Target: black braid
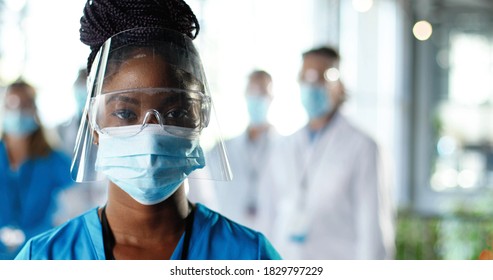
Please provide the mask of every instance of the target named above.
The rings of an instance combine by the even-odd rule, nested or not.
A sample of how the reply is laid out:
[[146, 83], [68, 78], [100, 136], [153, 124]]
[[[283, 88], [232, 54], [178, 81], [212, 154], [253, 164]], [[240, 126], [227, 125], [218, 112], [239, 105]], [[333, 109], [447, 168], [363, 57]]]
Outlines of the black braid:
[[[81, 25], [80, 30], [80, 40], [91, 48], [91, 52], [88, 58], [87, 67], [89, 73], [92, 63], [99, 49], [105, 41], [114, 35], [122, 31], [137, 27], [152, 27], [172, 29], [187, 36], [192, 39], [195, 39], [199, 33], [200, 27], [197, 19], [190, 7], [182, 0], [88, 0], [83, 11], [83, 15], [80, 20]], [[152, 30], [141, 30], [143, 38], [149, 36]]]

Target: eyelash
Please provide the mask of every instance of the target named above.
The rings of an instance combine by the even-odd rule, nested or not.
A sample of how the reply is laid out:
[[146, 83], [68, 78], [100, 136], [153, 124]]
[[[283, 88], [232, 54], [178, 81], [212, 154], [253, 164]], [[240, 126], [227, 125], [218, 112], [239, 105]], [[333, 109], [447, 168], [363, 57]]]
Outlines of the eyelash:
[[170, 114], [177, 113], [181, 114], [178, 116], [171, 116], [173, 118], [180, 118], [188, 115], [188, 110], [182, 109], [172, 109], [165, 114], [164, 118], [168, 118], [170, 117]]
[[[122, 120], [127, 120], [136, 119], [136, 114], [131, 111], [132, 110], [124, 109], [119, 109], [121, 110], [117, 110], [112, 113], [112, 116], [114, 116]], [[129, 117], [124, 117], [120, 116], [123, 114], [129, 114], [133, 115]]]

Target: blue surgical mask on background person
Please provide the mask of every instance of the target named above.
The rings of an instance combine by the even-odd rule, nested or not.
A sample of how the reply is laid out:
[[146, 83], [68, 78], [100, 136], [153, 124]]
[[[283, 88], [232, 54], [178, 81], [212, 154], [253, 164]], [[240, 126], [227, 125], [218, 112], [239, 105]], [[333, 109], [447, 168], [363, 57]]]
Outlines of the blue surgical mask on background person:
[[[205, 166], [205, 159], [197, 137], [185, 137], [193, 129], [176, 127], [169, 128], [175, 130], [177, 135], [184, 135], [183, 137], [179, 137], [166, 131], [159, 124], [148, 124], [141, 132], [133, 136], [127, 137], [123, 136], [119, 137], [99, 134], [99, 144], [96, 162], [96, 170], [101, 172], [139, 203], [146, 205], [152, 205], [163, 201], [174, 193], [189, 174], [194, 170]], [[112, 130], [125, 132], [129, 135], [135, 134], [140, 129], [140, 125], [111, 128]]]
[[39, 126], [33, 114], [29, 112], [25, 112], [21, 110], [6, 110], [3, 115], [2, 128], [4, 133], [17, 136], [26, 136], [37, 130]]
[[266, 96], [260, 95], [246, 94], [246, 100], [248, 112], [250, 120], [250, 124], [254, 125], [258, 125], [267, 123], [267, 119], [268, 111], [270, 103], [270, 99]]
[[80, 86], [75, 86], [73, 90], [74, 90], [74, 95], [76, 106], [76, 111], [77, 115], [82, 115], [83, 111], [84, 110], [87, 97], [87, 92], [86, 87], [82, 86], [78, 85]]
[[322, 116], [330, 112], [331, 108], [331, 101], [328, 95], [327, 88], [323, 85], [304, 83], [300, 83], [300, 96], [302, 104], [305, 110], [308, 115], [309, 119], [314, 119]]

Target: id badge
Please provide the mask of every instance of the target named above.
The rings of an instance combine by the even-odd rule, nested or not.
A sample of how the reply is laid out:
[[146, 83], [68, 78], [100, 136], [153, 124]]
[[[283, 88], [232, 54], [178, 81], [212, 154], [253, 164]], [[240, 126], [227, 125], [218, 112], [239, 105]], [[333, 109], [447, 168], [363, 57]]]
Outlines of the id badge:
[[308, 225], [309, 227], [308, 216], [306, 210], [302, 210], [298, 209], [299, 210], [292, 214], [288, 227], [288, 231], [289, 237], [291, 242], [298, 243], [304, 243], [306, 240], [308, 233]]

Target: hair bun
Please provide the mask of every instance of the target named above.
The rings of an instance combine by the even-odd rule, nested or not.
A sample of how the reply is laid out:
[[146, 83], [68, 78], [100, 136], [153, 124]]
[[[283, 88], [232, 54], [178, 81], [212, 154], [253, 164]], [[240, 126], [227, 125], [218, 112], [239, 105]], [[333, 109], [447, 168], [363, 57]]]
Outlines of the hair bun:
[[81, 25], [80, 30], [80, 38], [81, 42], [89, 46], [91, 50], [88, 60], [87, 70], [90, 71], [90, 67], [98, 50], [107, 39], [120, 32], [137, 27], [154, 27], [171, 29], [183, 34], [193, 39], [197, 36], [200, 29], [198, 21], [196, 17], [188, 5], [182, 0], [88, 0], [83, 11], [83, 15], [80, 20]]

